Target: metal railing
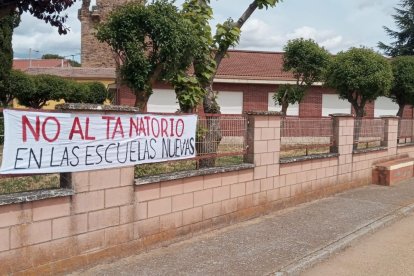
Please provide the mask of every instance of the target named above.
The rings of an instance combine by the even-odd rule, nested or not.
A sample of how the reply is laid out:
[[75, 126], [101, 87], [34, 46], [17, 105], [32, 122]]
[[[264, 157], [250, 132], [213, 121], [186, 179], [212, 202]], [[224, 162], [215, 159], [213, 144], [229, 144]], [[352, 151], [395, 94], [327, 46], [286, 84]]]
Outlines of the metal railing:
[[397, 137], [398, 144], [409, 144], [414, 142], [413, 139], [413, 128], [414, 120], [412, 119], [401, 119], [399, 120], [398, 133], [398, 139]]
[[355, 118], [354, 129], [354, 150], [373, 148], [380, 147], [383, 145], [385, 134], [385, 121], [380, 118]]
[[212, 115], [208, 114], [208, 115], [199, 116], [197, 127], [197, 140], [196, 144], [197, 152], [197, 159], [202, 159], [214, 157], [241, 155], [245, 154], [247, 146], [247, 118], [243, 115]]
[[198, 116], [196, 139], [196, 151], [197, 153], [195, 158], [178, 161], [170, 161], [158, 163], [140, 165], [135, 167], [135, 176], [139, 177], [167, 173], [186, 170], [194, 170], [200, 167], [212, 167], [233, 165], [243, 163], [243, 156], [247, 150], [247, 118], [243, 115], [229, 115], [206, 114]]
[[284, 117], [281, 122], [281, 158], [284, 158], [310, 155], [327, 153], [331, 152], [332, 146], [334, 145], [333, 134], [333, 121], [331, 117], [312, 118], [290, 117]]

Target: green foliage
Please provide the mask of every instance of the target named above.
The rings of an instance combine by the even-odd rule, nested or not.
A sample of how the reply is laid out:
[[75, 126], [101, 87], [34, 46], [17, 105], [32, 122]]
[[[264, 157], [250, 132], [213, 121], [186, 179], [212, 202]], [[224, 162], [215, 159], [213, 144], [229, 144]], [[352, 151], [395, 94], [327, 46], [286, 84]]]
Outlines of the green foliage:
[[88, 91], [85, 96], [84, 102], [86, 103], [99, 104], [103, 104], [108, 98], [108, 93], [107, 89], [103, 83], [99, 82], [89, 82], [84, 84], [88, 89]]
[[326, 76], [326, 85], [337, 90], [341, 98], [349, 101], [355, 109], [357, 117], [363, 117], [365, 104], [370, 101], [374, 101], [378, 96], [386, 96], [390, 91], [393, 79], [391, 65], [384, 57], [370, 49], [364, 48], [352, 48], [345, 52], [341, 52], [336, 55], [328, 68]]
[[410, 104], [414, 104], [414, 56], [401, 56], [392, 60], [391, 64], [393, 73], [394, 79], [390, 95], [391, 98], [399, 105], [400, 109], [397, 115], [401, 116], [404, 106]]
[[316, 42], [311, 39], [305, 40], [302, 38], [301, 38], [288, 41], [284, 48], [285, 53], [283, 59], [283, 71], [291, 71], [295, 77], [297, 84], [309, 86], [316, 82], [323, 80], [323, 75], [329, 63], [330, 55], [327, 50], [319, 46]]
[[11, 70], [9, 76], [4, 82], [2, 88], [2, 93], [0, 97], [1, 102], [3, 107], [7, 107], [11, 103], [13, 99], [19, 95], [23, 95], [24, 94], [29, 95], [34, 93], [35, 87], [32, 78], [28, 75], [20, 71], [16, 70]]
[[292, 72], [297, 83], [293, 85], [289, 84], [280, 86], [273, 98], [274, 98], [275, 102], [282, 106], [282, 112], [286, 113], [286, 110], [289, 104], [294, 104], [301, 101], [303, 98], [307, 89], [315, 82], [322, 81], [324, 73], [329, 64], [330, 54], [324, 48], [319, 46], [316, 42], [310, 39], [306, 40], [301, 38], [288, 41], [284, 48], [285, 53], [283, 59], [283, 70]]
[[73, 81], [68, 81], [67, 84], [67, 91], [64, 92], [60, 94], [60, 96], [55, 100], [62, 99], [67, 103], [85, 103], [85, 98], [86, 100], [88, 93], [89, 95], [89, 88], [85, 83], [81, 83]]
[[61, 93], [59, 98], [55, 98], [56, 100], [61, 99], [65, 100], [65, 102], [76, 103], [83, 103], [100, 104], [104, 103], [108, 96], [108, 92], [106, 88], [102, 83], [98, 82], [83, 82], [81, 83], [73, 81], [67, 81], [67, 88], [68, 90]]
[[112, 13], [108, 21], [99, 27], [97, 36], [100, 41], [108, 43], [120, 59], [120, 73], [123, 80], [136, 94], [138, 99], [145, 101], [135, 104], [145, 106], [148, 99], [152, 92], [152, 85], [158, 80], [170, 81], [175, 77], [177, 72], [181, 72], [187, 70], [196, 54], [200, 41], [190, 21], [184, 18], [179, 10], [172, 4], [164, 0], [145, 5], [138, 3], [131, 3], [121, 7]]
[[69, 60], [64, 57], [57, 54], [46, 54], [42, 55], [41, 59], [64, 59], [73, 67], [81, 67], [81, 64], [78, 62], [74, 60]]
[[396, 25], [400, 31], [396, 31], [384, 26], [385, 31], [389, 37], [396, 40], [389, 45], [387, 45], [382, 42], [378, 42], [378, 47], [383, 50], [385, 54], [394, 57], [399, 56], [410, 55], [414, 55], [414, 0], [401, 0], [399, 7], [401, 8], [395, 8], [396, 13], [393, 17]]
[[239, 41], [241, 33], [241, 31], [239, 27], [235, 25], [234, 21], [230, 18], [222, 24], [217, 24], [216, 29], [216, 33], [214, 36], [214, 40], [218, 47], [218, 49], [222, 49], [226, 51], [229, 47], [233, 47], [237, 45]]
[[261, 9], [265, 8], [268, 9], [270, 7], [274, 7], [278, 1], [276, 0], [261, 0], [257, 1], [254, 2], [257, 2], [258, 8]]
[[45, 54], [43, 55], [42, 55], [41, 59], [63, 59], [65, 58], [57, 54]]
[[[306, 90], [304, 86], [286, 84], [284, 85], [280, 85], [277, 91], [273, 96], [273, 100], [278, 104], [282, 106], [287, 105], [294, 104], [300, 102], [303, 98]], [[286, 112], [286, 109], [281, 111]]]
[[20, 71], [16, 71], [12, 70], [9, 80], [7, 88], [9, 92], [9, 96], [10, 102], [15, 97], [17, 98], [20, 104], [32, 108], [39, 109], [46, 105], [48, 100], [55, 100], [57, 101], [62, 99], [66, 102], [79, 103], [88, 103], [101, 104], [107, 99], [107, 89], [102, 83], [96, 82], [79, 83], [72, 80], [67, 80], [58, 76], [48, 75], [42, 75], [30, 76]]
[[20, 17], [16, 14], [12, 14], [4, 17], [0, 19], [0, 73], [0, 100], [3, 106], [7, 106], [9, 102], [9, 91], [6, 90], [5, 83], [9, 77], [10, 72], [12, 68], [13, 55], [12, 42], [12, 37], [14, 28], [17, 27], [20, 21]]
[[61, 98], [63, 93], [68, 90], [68, 84], [66, 80], [60, 77], [51, 75], [37, 75], [31, 77], [33, 85], [33, 89], [21, 89], [17, 90], [15, 95], [21, 105], [37, 109], [41, 108], [45, 105], [48, 100], [56, 99], [57, 100]]
[[179, 105], [181, 111], [187, 113], [192, 112], [194, 107], [198, 105], [203, 97], [205, 92], [200, 86], [197, 78], [190, 76], [182, 75], [178, 75], [173, 81], [173, 83]]
[[66, 34], [68, 31], [68, 27], [64, 26], [67, 19], [67, 14], [63, 15], [60, 15], [63, 11], [72, 6], [77, 0], [47, 0], [42, 1], [36, 0], [10, 0], [8, 1], [1, 1], [0, 15], [0, 19], [1, 19], [17, 11], [20, 15], [24, 12], [29, 12], [33, 16], [53, 26], [58, 28], [59, 34]]

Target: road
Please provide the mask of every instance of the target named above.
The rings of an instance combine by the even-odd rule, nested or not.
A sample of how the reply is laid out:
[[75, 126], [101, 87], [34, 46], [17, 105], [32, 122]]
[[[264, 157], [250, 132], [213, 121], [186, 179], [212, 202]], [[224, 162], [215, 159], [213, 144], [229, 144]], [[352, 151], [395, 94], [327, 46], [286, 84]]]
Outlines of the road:
[[414, 275], [414, 213], [405, 218], [379, 231], [356, 242], [344, 251], [338, 253], [327, 260], [302, 273], [303, 276], [324, 275], [334, 275], [341, 276], [350, 275], [354, 276], [361, 275]]

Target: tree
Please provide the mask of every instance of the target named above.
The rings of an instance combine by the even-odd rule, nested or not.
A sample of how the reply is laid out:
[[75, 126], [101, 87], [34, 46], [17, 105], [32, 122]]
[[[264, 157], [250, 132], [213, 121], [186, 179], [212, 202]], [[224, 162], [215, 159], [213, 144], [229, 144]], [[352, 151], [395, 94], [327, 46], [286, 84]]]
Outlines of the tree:
[[[201, 91], [203, 95], [203, 109], [205, 114], [220, 114], [220, 108], [217, 102], [217, 92], [213, 90], [213, 82], [221, 62], [226, 55], [229, 48], [238, 44], [241, 33], [241, 28], [254, 12], [259, 9], [274, 7], [280, 0], [258, 0], [252, 1], [237, 21], [230, 18], [223, 23], [216, 26], [216, 32], [213, 37], [208, 21], [214, 16], [210, 4], [210, 0], [187, 0], [183, 6], [183, 11], [185, 16], [192, 24], [194, 29], [202, 39], [203, 45], [201, 46], [202, 54], [196, 55], [193, 62], [195, 81], [187, 72], [181, 72], [185, 80], [189, 80], [182, 87], [183, 89], [175, 89], [179, 98], [181, 94], [188, 95], [191, 87], [197, 92]], [[215, 116], [206, 116], [206, 124], [208, 131], [205, 131], [203, 136], [199, 137], [200, 141], [197, 150], [206, 154], [212, 154], [216, 153], [222, 137], [220, 127], [220, 118]], [[202, 167], [211, 167], [215, 165], [215, 158], [201, 159], [198, 166]]]
[[284, 46], [283, 67], [284, 72], [292, 72], [296, 82], [296, 84], [292, 85], [291, 84], [281, 85], [274, 97], [275, 102], [282, 106], [282, 111], [285, 115], [289, 104], [294, 104], [302, 100], [307, 89], [316, 82], [322, 81], [324, 73], [329, 63], [330, 57], [329, 53], [324, 48], [319, 46], [316, 42], [310, 39], [306, 40], [301, 38], [297, 39], [291, 40]]
[[87, 103], [98, 104], [103, 104], [108, 98], [108, 93], [107, 89], [103, 83], [99, 82], [88, 82], [86, 83], [82, 83], [87, 87], [87, 91], [85, 96], [83, 100], [83, 102]]
[[364, 115], [364, 109], [367, 102], [373, 101], [380, 96], [386, 96], [390, 91], [393, 79], [391, 65], [384, 57], [370, 49], [364, 48], [352, 48], [347, 51], [338, 53], [333, 59], [327, 70], [326, 79], [326, 85], [337, 90], [340, 98], [348, 100], [354, 108], [357, 120], [356, 121], [355, 141], [358, 141], [362, 119]]
[[63, 11], [72, 6], [77, 0], [41, 0], [43, 1], [35, 0], [7, 0], [5, 1], [0, 1], [0, 19], [1, 19], [15, 13], [17, 11], [20, 15], [24, 12], [28, 12], [35, 17], [48, 23], [52, 26], [57, 27], [59, 34], [66, 34], [69, 29], [65, 24], [67, 19], [67, 15], [60, 15]]
[[[222, 24], [218, 24], [216, 27], [216, 32], [213, 38], [209, 37], [205, 38], [206, 43], [213, 41], [212, 45], [209, 45], [208, 54], [213, 56], [213, 62], [206, 60], [207, 63], [205, 67], [214, 66], [210, 72], [209, 72], [207, 81], [202, 80], [200, 83], [205, 84], [206, 93], [203, 102], [204, 113], [220, 113], [220, 109], [216, 100], [216, 94], [212, 88], [214, 79], [221, 62], [225, 56], [229, 48], [238, 44], [241, 33], [241, 29], [245, 23], [256, 10], [265, 8], [274, 7], [280, 0], [256, 0], [251, 2], [244, 12], [236, 21], [230, 18]], [[188, 1], [193, 4], [192, 12], [197, 13], [200, 7], [206, 6], [209, 7], [210, 1], [208, 0], [200, 0], [196, 1]], [[197, 28], [206, 28], [205, 24], [209, 24], [205, 20], [201, 20], [196, 24], [201, 25]], [[199, 72], [195, 67], [196, 75], [202, 75], [206, 72]], [[210, 34], [205, 31], [206, 36]]]
[[67, 93], [68, 89], [68, 81], [60, 77], [51, 75], [37, 75], [29, 77], [33, 80], [33, 89], [27, 91], [25, 90], [16, 90], [15, 95], [19, 102], [21, 104], [28, 107], [39, 109], [46, 105], [47, 101], [52, 100], [60, 100], [63, 93]]
[[3, 106], [7, 106], [9, 102], [8, 100], [10, 91], [6, 90], [5, 83], [10, 76], [10, 72], [12, 68], [13, 53], [12, 44], [12, 37], [14, 28], [17, 27], [20, 21], [20, 17], [16, 14], [12, 14], [7, 16], [0, 19], [0, 47], [3, 51], [0, 51], [0, 101], [2, 102]]
[[[112, 48], [119, 59], [120, 71], [122, 78], [126, 83], [137, 94], [136, 105], [144, 108], [152, 90], [152, 86], [156, 80], [162, 79], [171, 82], [174, 86], [182, 112], [192, 112], [202, 98], [204, 113], [221, 113], [216, 100], [217, 94], [212, 87], [217, 70], [228, 49], [238, 43], [242, 27], [256, 9], [274, 7], [280, 0], [256, 0], [252, 2], [238, 20], [229, 19], [222, 24], [217, 24], [216, 35], [212, 35], [209, 21], [212, 17], [212, 11], [209, 0], [186, 0], [181, 11], [166, 1], [157, 1], [147, 6], [132, 4], [122, 7], [110, 16], [109, 21], [98, 29], [98, 39], [107, 42]], [[202, 153], [215, 153], [221, 138], [220, 126], [218, 117], [207, 117], [207, 131], [201, 144], [205, 146]], [[214, 159], [201, 161], [199, 166], [210, 166], [214, 164]], [[185, 35], [185, 41], [181, 41], [183, 32]], [[194, 70], [188, 71], [191, 63]]]
[[2, 89], [2, 93], [0, 97], [0, 102], [1, 100], [2, 107], [8, 107], [13, 100], [16, 96], [21, 94], [25, 94], [29, 95], [34, 93], [34, 83], [31, 77], [25, 73], [18, 70], [11, 70], [8, 77], [4, 82]]
[[395, 8], [396, 14], [392, 16], [399, 30], [400, 31], [396, 31], [384, 26], [384, 28], [389, 37], [390, 37], [396, 40], [389, 45], [382, 42], [378, 42], [378, 47], [383, 50], [385, 54], [393, 57], [397, 56], [410, 55], [414, 55], [414, 0], [401, 0], [400, 5], [399, 3], [400, 8]]
[[396, 115], [402, 117], [405, 105], [414, 104], [414, 56], [400, 56], [402, 57], [397, 57], [391, 62], [394, 79], [391, 90], [390, 97], [399, 105], [399, 109]]
[[194, 54], [198, 49], [199, 40], [188, 21], [182, 15], [174, 5], [163, 0], [147, 5], [139, 3], [130, 3], [119, 8], [111, 14], [107, 22], [99, 27], [97, 36], [100, 41], [108, 43], [116, 54], [120, 76], [127, 86], [132, 89], [136, 96], [135, 106], [145, 109], [152, 90], [153, 85], [156, 81], [163, 80], [172, 82], [177, 73], [188, 69], [193, 59]]
[[81, 64], [78, 62], [74, 60], [66, 60], [65, 57], [61, 56], [57, 54], [46, 54], [42, 55], [41, 59], [63, 59], [67, 61], [70, 65], [70, 66], [75, 67], [81, 67]]

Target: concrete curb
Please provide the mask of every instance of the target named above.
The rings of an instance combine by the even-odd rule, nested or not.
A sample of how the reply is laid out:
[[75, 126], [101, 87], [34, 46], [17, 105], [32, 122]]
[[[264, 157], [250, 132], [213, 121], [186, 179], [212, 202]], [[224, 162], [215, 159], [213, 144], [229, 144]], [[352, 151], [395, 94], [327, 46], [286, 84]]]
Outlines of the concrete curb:
[[371, 221], [363, 226], [352, 232], [347, 234], [341, 238], [287, 265], [283, 267], [279, 271], [269, 274], [272, 275], [278, 276], [291, 275], [298, 275], [306, 269], [328, 258], [332, 255], [348, 247], [357, 240], [369, 234], [379, 230], [381, 228], [391, 224], [401, 219], [406, 216], [414, 210], [414, 204], [412, 204], [400, 208], [392, 212], [377, 219]]

